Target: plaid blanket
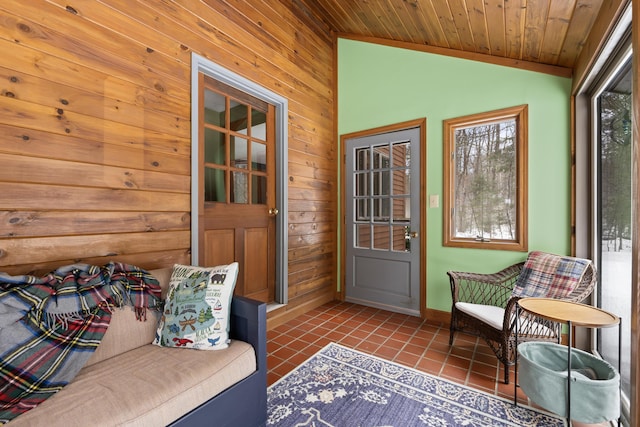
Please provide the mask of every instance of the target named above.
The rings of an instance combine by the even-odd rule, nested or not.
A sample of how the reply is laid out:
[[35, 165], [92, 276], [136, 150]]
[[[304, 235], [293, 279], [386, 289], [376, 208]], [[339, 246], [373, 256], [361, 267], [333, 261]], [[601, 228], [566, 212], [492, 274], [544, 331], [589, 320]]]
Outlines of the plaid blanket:
[[558, 255], [537, 251], [530, 252], [514, 287], [512, 296], [527, 297], [562, 298], [570, 294], [579, 284], [591, 260]]
[[11, 276], [0, 272], [0, 425], [5, 423], [34, 407], [61, 389], [74, 378], [98, 346], [111, 320], [111, 309], [132, 304], [138, 320], [146, 320], [146, 308], [161, 310], [160, 288], [156, 279], [145, 271], [134, 266], [113, 262], [101, 267], [81, 264], [62, 267], [43, 277], [27, 276]]

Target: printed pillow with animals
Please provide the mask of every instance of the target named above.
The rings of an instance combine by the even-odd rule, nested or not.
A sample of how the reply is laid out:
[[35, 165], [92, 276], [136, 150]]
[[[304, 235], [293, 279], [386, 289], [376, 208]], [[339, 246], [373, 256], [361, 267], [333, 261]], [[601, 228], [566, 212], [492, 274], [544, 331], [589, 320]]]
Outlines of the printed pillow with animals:
[[214, 267], [203, 267], [180, 265], [174, 265], [165, 302], [163, 314], [160, 320], [153, 344], [166, 347], [178, 347], [205, 350], [215, 350], [227, 348], [229, 343], [229, 325], [230, 307], [238, 272], [238, 262]]

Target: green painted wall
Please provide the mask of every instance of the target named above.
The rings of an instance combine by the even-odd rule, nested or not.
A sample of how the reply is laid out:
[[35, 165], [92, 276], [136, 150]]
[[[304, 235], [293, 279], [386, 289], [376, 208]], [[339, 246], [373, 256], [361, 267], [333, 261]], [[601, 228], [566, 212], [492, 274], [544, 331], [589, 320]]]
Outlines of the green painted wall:
[[[541, 250], [562, 254], [570, 253], [570, 79], [472, 61], [344, 39], [338, 39], [338, 131], [339, 135], [423, 117], [427, 117], [427, 188], [423, 189], [426, 203], [429, 195], [443, 195], [442, 161], [443, 143], [442, 120], [528, 103], [529, 123], [528, 158], [529, 250]], [[447, 248], [442, 246], [442, 202], [439, 208], [427, 208], [427, 308], [449, 311], [451, 302], [447, 270], [495, 272], [511, 264], [525, 259], [527, 253], [506, 251]]]

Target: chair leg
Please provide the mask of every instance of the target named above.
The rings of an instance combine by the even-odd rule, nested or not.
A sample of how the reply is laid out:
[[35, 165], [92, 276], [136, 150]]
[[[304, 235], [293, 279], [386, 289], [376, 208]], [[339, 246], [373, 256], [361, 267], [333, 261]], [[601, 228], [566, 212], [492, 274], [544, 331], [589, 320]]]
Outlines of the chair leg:
[[450, 346], [452, 346], [454, 338], [454, 327], [452, 326], [450, 326], [449, 347]]
[[509, 384], [509, 365], [505, 363], [503, 363], [504, 371], [504, 382], [505, 384]]

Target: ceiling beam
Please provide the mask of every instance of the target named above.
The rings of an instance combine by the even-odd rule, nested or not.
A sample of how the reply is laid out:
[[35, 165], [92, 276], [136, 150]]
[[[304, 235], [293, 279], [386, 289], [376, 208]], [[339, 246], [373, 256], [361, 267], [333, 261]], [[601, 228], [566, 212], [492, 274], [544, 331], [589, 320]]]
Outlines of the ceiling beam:
[[572, 69], [564, 67], [539, 63], [528, 61], [472, 52], [462, 51], [454, 49], [432, 46], [415, 43], [392, 40], [382, 38], [345, 33], [336, 33], [336, 37], [400, 48], [447, 56], [499, 65], [548, 74], [568, 78], [572, 78]]

